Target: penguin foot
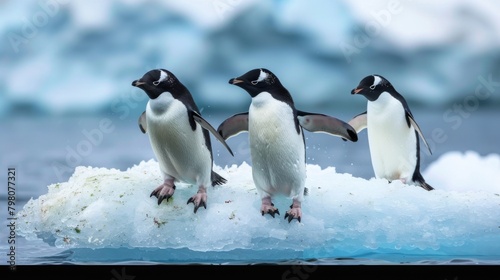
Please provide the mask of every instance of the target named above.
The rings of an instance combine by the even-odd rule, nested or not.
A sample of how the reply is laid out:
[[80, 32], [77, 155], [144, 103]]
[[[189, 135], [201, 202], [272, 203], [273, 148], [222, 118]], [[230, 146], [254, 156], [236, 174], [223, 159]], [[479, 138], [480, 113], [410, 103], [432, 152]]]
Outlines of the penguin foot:
[[270, 205], [262, 205], [261, 208], [261, 213], [263, 217], [265, 214], [269, 214], [274, 218], [275, 218], [275, 214], [281, 215], [280, 214], [278, 209], [274, 207], [274, 204]]
[[160, 205], [163, 200], [166, 199], [168, 203], [168, 201], [173, 195], [175, 191], [176, 187], [173, 183], [172, 185], [164, 183], [156, 188], [150, 195], [150, 197], [155, 196], [158, 200], [158, 205]]
[[279, 211], [274, 205], [271, 201], [270, 197], [266, 197], [262, 199], [261, 212], [262, 216], [266, 215], [264, 214], [269, 214], [274, 218], [276, 213], [277, 214], [280, 215]]
[[188, 199], [187, 204], [192, 203], [194, 204], [194, 213], [196, 213], [199, 207], [202, 206], [206, 209], [207, 198], [207, 194], [205, 189], [200, 187], [200, 188], [196, 194], [190, 198]]
[[301, 220], [302, 213], [301, 208], [301, 203], [297, 201], [294, 201], [292, 205], [290, 207], [291, 209], [287, 211], [284, 217], [285, 219], [289, 218], [288, 219], [289, 224], [293, 219], [297, 219], [300, 224]]

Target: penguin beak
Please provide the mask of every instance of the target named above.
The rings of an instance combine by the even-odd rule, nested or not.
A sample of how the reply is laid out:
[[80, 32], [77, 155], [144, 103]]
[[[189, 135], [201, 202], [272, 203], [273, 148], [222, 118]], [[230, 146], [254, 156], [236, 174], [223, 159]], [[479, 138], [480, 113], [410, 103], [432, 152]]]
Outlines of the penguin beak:
[[132, 86], [138, 87], [146, 83], [139, 80], [136, 80], [132, 82]]
[[351, 92], [351, 94], [357, 94], [363, 90], [363, 88], [355, 88], [357, 89], [353, 89]]
[[241, 83], [244, 81], [236, 78], [232, 78], [234, 79], [230, 79], [229, 82], [229, 83], [234, 85], [240, 83]]

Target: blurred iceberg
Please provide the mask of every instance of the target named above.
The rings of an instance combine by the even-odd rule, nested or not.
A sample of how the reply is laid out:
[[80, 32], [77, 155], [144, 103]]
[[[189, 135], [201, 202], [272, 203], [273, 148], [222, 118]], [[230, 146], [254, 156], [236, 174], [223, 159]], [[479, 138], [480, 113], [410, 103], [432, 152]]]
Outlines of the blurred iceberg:
[[134, 103], [128, 107], [140, 112], [147, 100], [129, 84], [150, 69], [160, 67], [170, 69], [191, 90], [200, 107], [210, 109], [232, 106], [243, 107], [248, 103], [248, 97], [228, 85], [228, 80], [253, 68], [265, 67], [275, 72], [289, 89], [300, 107], [327, 106], [362, 106], [363, 101], [350, 96], [349, 92], [364, 76], [375, 73], [383, 75], [415, 106], [451, 106], [455, 103], [468, 105], [500, 103], [500, 94], [494, 94], [500, 83], [500, 55], [497, 50], [500, 46], [500, 2], [464, 0], [458, 1], [350, 1], [267, 1], [249, 0], [179, 1], [88, 1], [48, 0], [24, 2], [11, 0], [0, 2], [0, 33], [4, 39], [0, 44], [0, 72], [4, 81], [0, 86], [0, 117], [17, 112], [34, 112], [48, 114], [89, 113], [102, 112], [120, 114], [121, 103]]

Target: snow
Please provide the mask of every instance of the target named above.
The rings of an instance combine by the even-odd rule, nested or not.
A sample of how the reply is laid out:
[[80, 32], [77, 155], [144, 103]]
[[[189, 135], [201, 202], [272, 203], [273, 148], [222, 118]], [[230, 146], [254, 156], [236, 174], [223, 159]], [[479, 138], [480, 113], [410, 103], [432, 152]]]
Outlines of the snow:
[[[500, 155], [494, 154], [484, 156], [471, 152], [447, 152], [430, 165], [423, 173], [425, 178], [436, 190], [428, 192], [418, 187], [373, 178], [368, 180], [343, 173], [337, 173], [334, 167], [322, 168], [318, 165], [308, 164], [306, 185], [310, 191], [303, 204], [303, 216], [301, 224], [295, 220], [289, 223], [282, 217], [292, 200], [280, 196], [273, 201], [283, 215], [274, 217], [260, 214], [260, 200], [252, 180], [250, 163], [213, 168], [228, 180], [227, 184], [208, 189], [208, 206], [193, 213], [193, 204], [187, 204], [187, 199], [197, 191], [196, 187], [178, 183], [173, 199], [158, 206], [156, 198], [150, 196], [151, 191], [162, 181], [157, 162], [153, 159], [142, 162], [124, 171], [113, 169], [79, 166], [68, 181], [50, 185], [46, 194], [31, 199], [18, 214], [18, 234], [29, 240], [41, 239], [54, 247], [87, 249], [110, 248], [131, 248], [181, 250], [192, 252], [238, 252], [240, 258], [255, 257], [255, 252], [270, 250], [278, 258], [286, 259], [297, 255], [306, 258], [319, 258], [349, 256], [371, 253], [394, 253], [418, 255], [451, 255], [498, 256], [500, 249]], [[241, 255], [242, 250], [252, 254]]]
[[439, 186], [442, 190], [463, 192], [472, 191], [486, 191], [497, 194], [500, 190], [500, 157], [496, 154], [490, 154], [486, 156], [481, 156], [477, 153], [472, 151], [468, 151], [464, 153], [458, 152], [448, 152], [442, 156], [428, 167], [423, 175], [428, 180]]

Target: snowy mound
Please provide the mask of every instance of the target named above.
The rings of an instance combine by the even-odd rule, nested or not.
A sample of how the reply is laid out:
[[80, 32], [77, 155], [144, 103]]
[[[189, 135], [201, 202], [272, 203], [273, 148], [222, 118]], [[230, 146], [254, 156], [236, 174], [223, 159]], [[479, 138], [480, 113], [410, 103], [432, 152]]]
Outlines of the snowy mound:
[[[281, 196], [274, 201], [282, 215], [275, 218], [260, 215], [260, 200], [252, 181], [251, 166], [245, 163], [224, 168], [216, 166], [216, 171], [229, 180], [227, 184], [208, 189], [208, 209], [201, 208], [193, 214], [193, 205], [186, 202], [198, 190], [195, 186], [179, 184], [172, 200], [158, 205], [156, 198], [149, 196], [152, 190], [162, 182], [156, 161], [143, 162], [125, 171], [101, 168], [78, 167], [68, 182], [50, 185], [46, 194], [29, 201], [18, 215], [20, 235], [30, 240], [41, 238], [49, 244], [62, 248], [127, 248], [186, 250], [193, 252], [253, 252], [257, 251], [282, 252], [283, 259], [295, 256], [310, 258], [349, 256], [373, 253], [492, 256], [500, 253], [500, 155], [482, 157], [472, 153], [450, 153], [444, 155], [426, 170], [427, 180], [437, 189], [429, 192], [417, 187], [376, 179], [367, 180], [336, 172], [334, 167], [323, 169], [315, 165], [307, 165], [307, 185], [309, 192], [303, 205], [303, 218], [301, 224], [294, 220], [290, 223], [282, 217], [292, 200]], [[244, 259], [252, 254], [238, 255]]]
[[449, 152], [445, 154], [432, 164], [428, 168], [423, 174], [427, 181], [432, 182], [444, 190], [464, 192], [469, 191], [488, 191], [494, 193], [499, 194], [500, 190], [500, 156], [496, 154], [491, 154], [482, 158], [477, 152], [469, 151], [465, 153], [455, 152]]

